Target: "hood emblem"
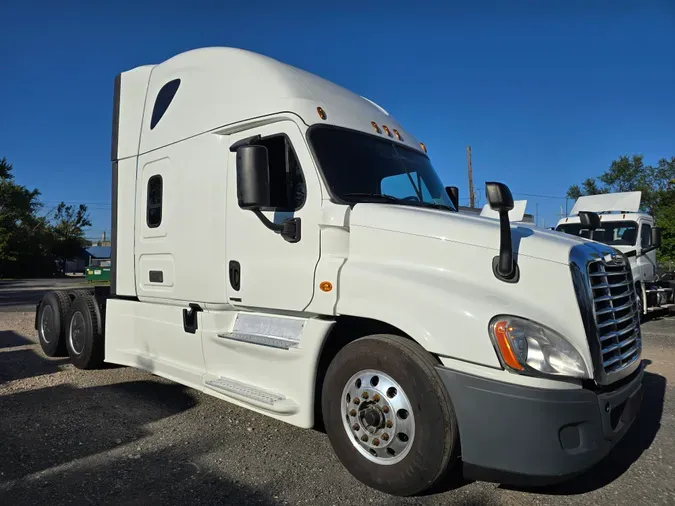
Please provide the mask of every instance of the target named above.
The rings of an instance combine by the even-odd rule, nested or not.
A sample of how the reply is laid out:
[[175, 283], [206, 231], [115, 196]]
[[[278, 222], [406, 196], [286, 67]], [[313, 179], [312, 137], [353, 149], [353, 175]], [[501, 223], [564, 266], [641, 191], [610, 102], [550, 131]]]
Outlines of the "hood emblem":
[[612, 252], [605, 256], [605, 263], [609, 265], [621, 266], [624, 265], [624, 260], [623, 255], [617, 254], [616, 252]]

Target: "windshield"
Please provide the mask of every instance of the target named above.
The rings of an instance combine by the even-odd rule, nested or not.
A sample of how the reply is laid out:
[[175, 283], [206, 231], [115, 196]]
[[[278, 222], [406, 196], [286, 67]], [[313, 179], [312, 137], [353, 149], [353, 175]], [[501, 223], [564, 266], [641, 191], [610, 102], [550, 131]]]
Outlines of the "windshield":
[[[608, 245], [623, 246], [635, 246], [637, 237], [637, 223], [632, 221], [612, 221], [601, 223], [601, 227], [593, 232], [593, 240], [604, 243]], [[556, 230], [570, 234], [586, 238], [590, 238], [589, 230], [579, 223], [566, 223], [558, 226]]]
[[309, 139], [322, 170], [324, 177], [332, 195], [344, 202], [386, 202], [456, 210], [445, 189], [427, 157], [420, 153], [399, 144], [367, 134], [335, 127], [317, 126], [310, 131]]

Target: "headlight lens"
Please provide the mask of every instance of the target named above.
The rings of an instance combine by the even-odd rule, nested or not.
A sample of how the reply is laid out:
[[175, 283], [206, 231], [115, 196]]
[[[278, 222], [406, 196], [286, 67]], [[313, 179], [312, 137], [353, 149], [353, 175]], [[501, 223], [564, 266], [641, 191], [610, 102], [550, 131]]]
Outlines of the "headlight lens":
[[491, 321], [490, 328], [491, 337], [504, 365], [511, 371], [521, 373], [530, 373], [534, 372], [549, 375], [585, 378], [589, 377], [584, 361], [578, 351], [563, 337], [555, 331], [529, 320], [512, 316], [498, 316]]

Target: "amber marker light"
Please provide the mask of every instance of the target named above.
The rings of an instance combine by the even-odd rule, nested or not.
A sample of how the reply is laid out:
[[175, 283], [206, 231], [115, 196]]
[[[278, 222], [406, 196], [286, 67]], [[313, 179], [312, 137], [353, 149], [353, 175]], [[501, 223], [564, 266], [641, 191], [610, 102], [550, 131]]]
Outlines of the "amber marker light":
[[371, 121], [371, 124], [376, 133], [381, 133], [381, 131], [379, 127], [375, 121]]
[[390, 137], [392, 137], [392, 135], [389, 129], [386, 125], [383, 125], [382, 128], [386, 134]]
[[513, 331], [514, 329], [508, 326], [508, 321], [502, 320], [495, 323], [493, 329], [495, 338], [500, 350], [503, 359], [506, 365], [516, 370], [522, 371], [524, 368], [519, 362], [512, 348], [508, 335], [508, 333]]
[[422, 150], [426, 153], [427, 153], [427, 149], [424, 143], [421, 142], [419, 143]]
[[393, 132], [396, 137], [399, 141], [403, 141], [402, 137], [398, 131], [399, 130], [394, 129]]
[[322, 120], [326, 120], [327, 116], [325, 111], [324, 111], [322, 107], [318, 106], [317, 108], [317, 112], [319, 116]]
[[333, 286], [331, 282], [327, 281], [324, 281], [320, 283], [320, 289], [325, 292], [329, 292], [332, 290]]

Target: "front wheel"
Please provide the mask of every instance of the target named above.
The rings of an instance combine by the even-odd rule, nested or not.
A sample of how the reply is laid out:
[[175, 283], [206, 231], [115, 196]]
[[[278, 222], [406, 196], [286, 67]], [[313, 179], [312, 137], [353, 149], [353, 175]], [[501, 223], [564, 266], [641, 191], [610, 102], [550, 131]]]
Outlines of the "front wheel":
[[435, 370], [435, 361], [415, 343], [407, 339], [390, 335], [376, 335], [361, 338], [345, 346], [335, 357], [328, 369], [322, 392], [322, 410], [327, 433], [335, 452], [342, 463], [353, 476], [368, 486], [393, 495], [406, 496], [418, 494], [434, 486], [456, 462], [459, 449], [459, 437], [456, 420], [450, 398]]

